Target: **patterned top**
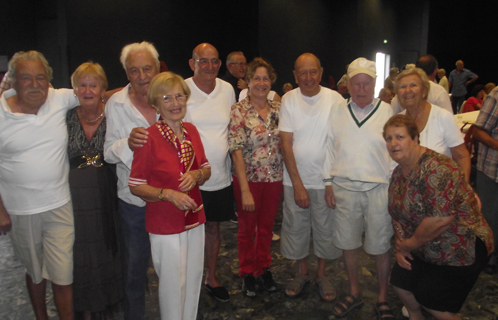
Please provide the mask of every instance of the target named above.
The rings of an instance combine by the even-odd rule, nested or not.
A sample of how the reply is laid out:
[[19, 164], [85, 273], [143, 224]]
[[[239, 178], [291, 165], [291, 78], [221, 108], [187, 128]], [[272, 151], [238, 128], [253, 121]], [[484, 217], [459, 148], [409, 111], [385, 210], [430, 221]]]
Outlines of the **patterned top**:
[[[78, 117], [76, 110], [78, 108], [75, 108], [68, 111], [66, 119], [69, 139], [68, 144], [68, 156], [70, 160], [84, 156], [89, 157], [94, 157], [99, 154], [98, 164], [103, 162], [103, 152], [106, 129], [106, 118], [104, 117], [89, 143], [87, 139]], [[84, 159], [78, 162], [85, 163]]]
[[283, 177], [283, 159], [281, 154], [280, 141], [280, 135], [278, 127], [280, 103], [268, 100], [269, 107], [266, 121], [261, 118], [255, 108], [251, 104], [248, 97], [233, 105], [231, 109], [231, 120], [229, 126], [229, 146], [230, 152], [237, 150], [241, 150], [245, 164], [247, 179], [250, 182], [269, 182], [282, 181]]
[[[477, 119], [475, 125], [485, 131], [494, 139], [498, 140], [498, 87], [491, 91], [483, 103]], [[485, 174], [496, 182], [498, 183], [498, 151], [489, 147], [482, 143], [479, 143], [477, 169]]]
[[427, 217], [443, 217], [452, 215], [456, 217], [445, 232], [436, 238], [413, 252], [422, 259], [435, 265], [466, 266], [473, 264], [475, 259], [475, 240], [477, 236], [485, 243], [489, 254], [494, 250], [492, 231], [480, 212], [472, 188], [465, 181], [464, 176], [456, 163], [448, 157], [427, 149], [411, 172], [405, 178], [400, 165], [394, 170], [389, 187], [389, 199], [388, 206], [389, 212], [393, 219], [402, 225], [407, 238], [411, 237], [423, 219]]

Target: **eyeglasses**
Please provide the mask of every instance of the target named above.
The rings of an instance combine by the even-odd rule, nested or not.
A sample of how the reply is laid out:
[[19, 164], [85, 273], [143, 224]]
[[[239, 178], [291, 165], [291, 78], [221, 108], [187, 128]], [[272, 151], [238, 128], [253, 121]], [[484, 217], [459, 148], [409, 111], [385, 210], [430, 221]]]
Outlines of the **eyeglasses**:
[[178, 103], [182, 103], [186, 101], [187, 100], [187, 96], [185, 95], [177, 94], [175, 95], [162, 95], [161, 97], [165, 104], [172, 104], [174, 101], [175, 99]]
[[207, 65], [210, 61], [212, 65], [217, 65], [221, 63], [221, 60], [216, 58], [209, 59], [205, 58], [200, 58], [202, 59], [195, 59], [195, 61], [202, 65]]
[[242, 62], [237, 63], [233, 62], [231, 62], [228, 64], [236, 65], [240, 67], [242, 67], [246, 66], [246, 63]]

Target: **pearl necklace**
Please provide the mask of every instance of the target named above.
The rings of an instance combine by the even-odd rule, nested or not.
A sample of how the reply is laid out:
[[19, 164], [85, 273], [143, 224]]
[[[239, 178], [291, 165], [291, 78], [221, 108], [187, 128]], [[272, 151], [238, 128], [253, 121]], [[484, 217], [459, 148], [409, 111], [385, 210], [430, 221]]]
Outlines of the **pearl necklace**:
[[92, 120], [89, 120], [83, 117], [81, 113], [79, 108], [76, 110], [78, 115], [80, 119], [87, 123], [91, 124], [96, 122], [102, 118], [104, 114], [104, 110], [102, 110], [102, 113], [96, 118]]

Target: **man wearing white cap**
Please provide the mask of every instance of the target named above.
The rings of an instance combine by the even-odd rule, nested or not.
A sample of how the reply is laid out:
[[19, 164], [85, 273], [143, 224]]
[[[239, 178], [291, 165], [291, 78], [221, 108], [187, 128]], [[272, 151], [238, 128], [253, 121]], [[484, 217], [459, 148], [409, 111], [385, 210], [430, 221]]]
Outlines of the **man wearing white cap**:
[[324, 178], [326, 186], [325, 198], [328, 206], [335, 209], [333, 228], [333, 242], [336, 247], [343, 250], [344, 260], [349, 279], [350, 294], [337, 301], [332, 312], [337, 316], [344, 316], [354, 309], [362, 307], [364, 303], [361, 297], [358, 278], [358, 248], [362, 246], [362, 232], [365, 231], [364, 251], [375, 256], [378, 276], [379, 291], [376, 309], [379, 318], [394, 318], [387, 302], [387, 291], [390, 268], [390, 239], [393, 234], [390, 217], [387, 210], [388, 191], [391, 161], [382, 134], [384, 124], [393, 114], [392, 108], [384, 102], [374, 97], [376, 70], [375, 63], [364, 58], [358, 58], [349, 65], [347, 73], [350, 98], [337, 108], [333, 108], [330, 114], [326, 161], [324, 167]]

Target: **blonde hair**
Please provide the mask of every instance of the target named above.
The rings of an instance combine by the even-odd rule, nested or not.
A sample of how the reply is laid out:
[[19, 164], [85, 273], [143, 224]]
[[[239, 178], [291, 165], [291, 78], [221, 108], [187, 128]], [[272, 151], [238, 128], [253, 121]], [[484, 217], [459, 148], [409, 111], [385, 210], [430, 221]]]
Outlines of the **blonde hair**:
[[398, 93], [400, 80], [404, 78], [405, 77], [412, 75], [418, 75], [422, 83], [422, 87], [426, 94], [424, 98], [427, 98], [430, 88], [430, 83], [428, 79], [427, 74], [422, 69], [415, 67], [414, 68], [406, 69], [399, 74], [398, 75], [395, 80], [394, 86], [394, 90], [397, 95]]
[[147, 97], [147, 103], [152, 106], [155, 106], [158, 98], [164, 92], [172, 89], [176, 84], [180, 84], [188, 100], [190, 96], [191, 92], [188, 86], [182, 77], [170, 71], [157, 74], [151, 81], [148, 88]]
[[84, 63], [77, 67], [71, 76], [71, 84], [74, 90], [78, 85], [78, 83], [81, 78], [88, 76], [92, 76], [99, 80], [101, 88], [105, 90], [108, 88], [108, 81], [105, 73], [103, 69], [100, 64], [90, 61]]

